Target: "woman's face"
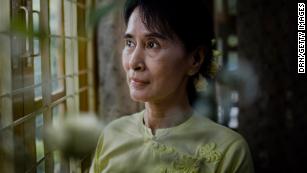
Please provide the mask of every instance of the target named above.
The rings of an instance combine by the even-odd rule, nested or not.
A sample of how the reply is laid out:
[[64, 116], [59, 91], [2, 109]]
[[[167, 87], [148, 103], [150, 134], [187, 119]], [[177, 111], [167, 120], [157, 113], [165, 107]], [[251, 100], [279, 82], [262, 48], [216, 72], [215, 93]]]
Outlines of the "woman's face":
[[173, 101], [175, 99], [180, 99], [179, 95], [186, 95], [186, 86], [188, 77], [188, 73], [191, 61], [180, 41], [172, 40], [158, 32], [151, 32], [144, 25], [140, 16], [138, 8], [136, 8], [130, 17], [124, 37], [125, 45], [122, 55], [122, 63], [127, 76], [127, 80], [129, 87], [131, 98], [136, 101], [147, 102]]

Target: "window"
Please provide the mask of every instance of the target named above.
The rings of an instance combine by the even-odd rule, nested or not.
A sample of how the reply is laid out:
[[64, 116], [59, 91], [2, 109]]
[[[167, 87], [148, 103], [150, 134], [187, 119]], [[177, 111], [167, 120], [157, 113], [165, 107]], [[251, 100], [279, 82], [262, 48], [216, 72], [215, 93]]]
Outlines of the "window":
[[[236, 8], [237, 0], [214, 0], [215, 20], [215, 28], [217, 40], [217, 49], [223, 53], [222, 59], [219, 59], [219, 65], [223, 66], [223, 69], [228, 71], [229, 73], [234, 72], [238, 69], [239, 64], [238, 45], [238, 41], [236, 27], [236, 18], [237, 12]], [[238, 90], [228, 86], [230, 82], [216, 82], [216, 94], [218, 105], [218, 122], [233, 129], [237, 129], [239, 125], [238, 122], [239, 111], [238, 102], [239, 99]]]
[[[95, 91], [93, 85], [93, 62], [91, 37], [87, 34], [88, 29], [86, 25], [88, 9], [94, 4], [89, 0], [10, 0], [2, 0], [0, 8], [0, 120], [0, 172], [68, 172], [77, 167], [81, 170], [85, 170], [85, 167], [71, 165], [73, 162], [62, 159], [57, 151], [51, 150], [45, 143], [42, 133], [44, 127], [58, 121], [71, 113], [76, 113], [86, 111], [95, 111]], [[82, 165], [86, 166], [87, 160], [81, 160]]]

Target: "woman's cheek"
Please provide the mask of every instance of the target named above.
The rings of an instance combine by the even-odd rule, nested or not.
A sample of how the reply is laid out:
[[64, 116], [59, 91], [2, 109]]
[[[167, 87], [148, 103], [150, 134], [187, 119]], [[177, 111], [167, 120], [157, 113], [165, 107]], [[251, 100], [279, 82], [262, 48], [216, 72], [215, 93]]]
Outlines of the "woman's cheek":
[[125, 71], [127, 72], [129, 68], [129, 58], [127, 54], [127, 51], [123, 50], [122, 57], [122, 65]]

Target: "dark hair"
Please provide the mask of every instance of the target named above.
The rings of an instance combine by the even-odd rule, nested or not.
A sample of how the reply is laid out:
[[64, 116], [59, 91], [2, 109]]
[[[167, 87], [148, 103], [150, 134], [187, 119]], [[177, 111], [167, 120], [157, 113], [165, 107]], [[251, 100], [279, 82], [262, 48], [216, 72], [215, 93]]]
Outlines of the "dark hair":
[[190, 103], [192, 106], [197, 96], [194, 81], [198, 79], [200, 74], [207, 79], [212, 79], [212, 66], [213, 62], [212, 47], [212, 39], [214, 38], [213, 25], [213, 20], [211, 12], [212, 9], [202, 0], [194, 0], [190, 1], [178, 0], [127, 0], [124, 9], [124, 19], [127, 26], [130, 17], [135, 8], [138, 7], [140, 11], [144, 25], [151, 31], [158, 31], [164, 34], [168, 37], [172, 39], [176, 36], [182, 42], [187, 52], [191, 53], [201, 47], [205, 48], [205, 56], [204, 61], [198, 73], [191, 77], [188, 82], [187, 90]]

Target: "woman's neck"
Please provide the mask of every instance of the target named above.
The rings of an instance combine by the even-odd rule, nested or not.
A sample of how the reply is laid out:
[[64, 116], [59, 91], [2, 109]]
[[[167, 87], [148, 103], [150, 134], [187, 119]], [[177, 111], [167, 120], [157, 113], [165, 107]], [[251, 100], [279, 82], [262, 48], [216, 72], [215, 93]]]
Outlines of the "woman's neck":
[[167, 103], [163, 103], [159, 102], [159, 103], [146, 102], [145, 105], [145, 109], [144, 121], [145, 125], [151, 129], [153, 134], [155, 134], [156, 129], [161, 128], [167, 128], [176, 126], [182, 123], [188, 119], [192, 114], [192, 108], [189, 103], [187, 99], [175, 99], [175, 101]]

